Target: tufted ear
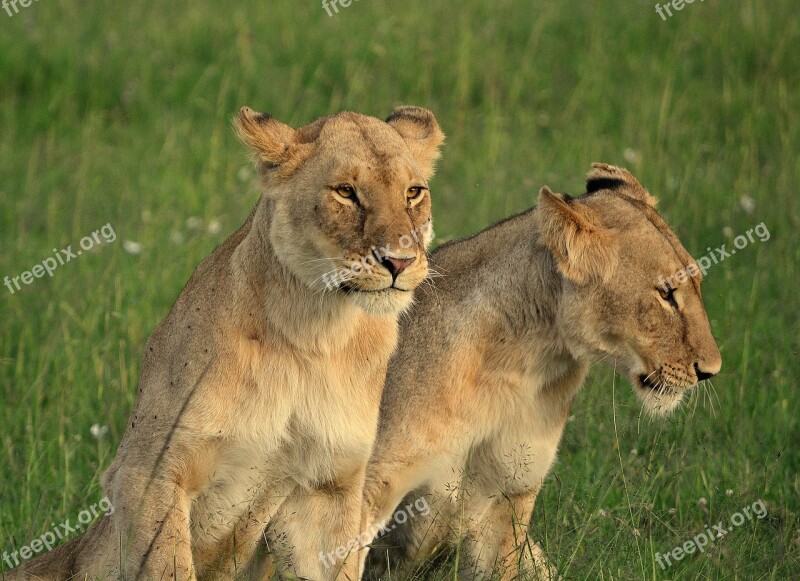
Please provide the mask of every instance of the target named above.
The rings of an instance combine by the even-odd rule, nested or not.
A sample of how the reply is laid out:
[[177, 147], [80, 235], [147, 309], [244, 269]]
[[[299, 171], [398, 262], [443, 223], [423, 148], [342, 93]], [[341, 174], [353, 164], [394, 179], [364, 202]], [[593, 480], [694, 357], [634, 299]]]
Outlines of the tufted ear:
[[595, 212], [585, 204], [566, 196], [554, 193], [545, 185], [540, 191], [537, 209], [541, 241], [553, 254], [560, 270], [564, 276], [578, 283], [584, 283], [594, 279], [608, 280], [614, 270], [617, 260], [617, 240], [613, 233], [604, 226]]
[[591, 171], [587, 174], [586, 181], [587, 194], [590, 194], [602, 190], [609, 190], [624, 189], [624, 194], [655, 207], [657, 203], [657, 199], [650, 194], [642, 185], [627, 169], [603, 163], [593, 163]]
[[309, 152], [309, 148], [300, 132], [267, 114], [259, 113], [248, 107], [243, 107], [234, 119], [234, 126], [241, 141], [250, 148], [254, 155], [259, 171], [264, 177], [269, 170], [278, 168], [281, 175], [289, 175], [305, 160]]
[[445, 137], [438, 124], [432, 112], [423, 108], [411, 106], [401, 106], [396, 108], [386, 120], [405, 140], [423, 175], [424, 179], [428, 180], [434, 174], [436, 161], [440, 156], [440, 147]]

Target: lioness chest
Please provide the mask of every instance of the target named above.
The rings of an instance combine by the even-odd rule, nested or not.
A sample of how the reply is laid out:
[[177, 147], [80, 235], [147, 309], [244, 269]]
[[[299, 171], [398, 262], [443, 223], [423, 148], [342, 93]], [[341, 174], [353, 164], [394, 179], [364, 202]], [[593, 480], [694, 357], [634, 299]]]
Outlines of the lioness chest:
[[488, 489], [498, 489], [511, 495], [528, 490], [542, 481], [554, 463], [558, 447], [573, 397], [585, 377], [586, 365], [575, 363], [570, 357], [551, 357], [545, 363], [531, 358], [524, 352], [516, 357], [506, 347], [501, 353], [506, 360], [515, 362], [504, 367], [496, 364], [497, 352], [491, 354], [475, 376], [475, 381], [466, 388], [472, 402], [465, 418], [480, 418], [479, 422], [471, 419], [471, 432], [465, 440], [470, 443], [464, 450], [463, 462], [475, 468]]
[[[229, 407], [221, 423], [226, 426], [216, 446], [215, 460], [204, 487], [193, 502], [192, 517], [194, 534], [213, 540], [229, 533], [245, 512], [267, 522], [285, 497], [297, 487], [309, 490], [336, 482], [338, 477], [351, 474], [366, 464], [375, 436], [380, 398], [388, 358], [397, 338], [392, 327], [381, 333], [365, 333], [357, 336], [366, 343], [353, 350], [341, 350], [313, 355], [275, 350], [249, 344], [239, 350], [236, 378], [221, 394]], [[194, 538], [194, 543], [203, 544], [203, 538]]]

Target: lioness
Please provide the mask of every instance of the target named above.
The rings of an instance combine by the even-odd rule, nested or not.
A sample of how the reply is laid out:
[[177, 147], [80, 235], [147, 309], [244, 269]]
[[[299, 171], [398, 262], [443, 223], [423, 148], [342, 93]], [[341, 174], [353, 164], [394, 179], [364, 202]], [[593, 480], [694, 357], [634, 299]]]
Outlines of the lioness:
[[[424, 558], [443, 541], [463, 541], [463, 550], [459, 556], [459, 579], [485, 578], [494, 573], [511, 580], [524, 570], [548, 578], [553, 572], [527, 533], [536, 495], [554, 459], [572, 400], [586, 377], [590, 362], [605, 359], [627, 375], [648, 411], [663, 415], [673, 410], [692, 386], [720, 371], [721, 357], [710, 330], [700, 293], [700, 275], [687, 279], [674, 290], [660, 287], [657, 280], [695, 263], [654, 208], [655, 200], [627, 170], [597, 163], [587, 177], [587, 193], [575, 199], [542, 188], [537, 207], [464, 240], [445, 245], [430, 256], [431, 267], [444, 275], [419, 297], [402, 324], [399, 348], [391, 361], [381, 405], [379, 432], [366, 474], [362, 530], [373, 533], [394, 514], [404, 517], [388, 525], [393, 531], [375, 544], [370, 553], [368, 575], [378, 578], [389, 559], [393, 573], [407, 569], [414, 557]], [[431, 512], [409, 516], [406, 508], [424, 494], [430, 494]]]
[[243, 575], [266, 527], [279, 568], [290, 575], [316, 580], [357, 577], [356, 559], [326, 567], [317, 554], [336, 549], [357, 533], [365, 469], [376, 432], [380, 397], [388, 361], [397, 341], [397, 315], [412, 302], [412, 290], [429, 275], [425, 249], [431, 238], [431, 202], [427, 184], [444, 137], [433, 115], [426, 109], [400, 106], [386, 121], [349, 112], [324, 117], [298, 130], [244, 107], [234, 123], [240, 136], [253, 152], [265, 192], [243, 227], [200, 265], [168, 314], [147, 342], [136, 404], [116, 456], [103, 481], [115, 510], [81, 537], [32, 562], [20, 572], [23, 578], [229, 579]]

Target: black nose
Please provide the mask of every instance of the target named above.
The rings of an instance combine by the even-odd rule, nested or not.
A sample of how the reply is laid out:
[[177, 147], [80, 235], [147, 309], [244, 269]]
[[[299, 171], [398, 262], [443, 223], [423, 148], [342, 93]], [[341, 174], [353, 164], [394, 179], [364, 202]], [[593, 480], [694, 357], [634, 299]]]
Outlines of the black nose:
[[408, 258], [400, 258], [386, 257], [381, 263], [391, 274], [394, 280], [409, 266], [416, 260], [416, 257]]
[[710, 373], [701, 371], [698, 365], [698, 364], [695, 363], [694, 367], [698, 381], [702, 381], [708, 379], [709, 379], [715, 375], [715, 373]]

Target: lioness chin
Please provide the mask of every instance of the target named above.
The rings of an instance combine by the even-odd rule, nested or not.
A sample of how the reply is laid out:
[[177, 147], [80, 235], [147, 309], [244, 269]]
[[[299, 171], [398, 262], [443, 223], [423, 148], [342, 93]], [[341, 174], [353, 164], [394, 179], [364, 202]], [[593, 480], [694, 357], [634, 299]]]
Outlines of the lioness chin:
[[147, 341], [136, 403], [117, 454], [103, 481], [115, 510], [80, 537], [12, 572], [11, 579], [226, 579], [256, 576], [248, 567], [264, 533], [281, 574], [316, 580], [357, 577], [355, 558], [332, 565], [321, 562], [317, 554], [331, 552], [357, 534], [365, 469], [376, 431], [379, 402], [388, 359], [396, 344], [398, 314], [410, 305], [412, 292], [428, 275], [426, 247], [432, 237], [428, 184], [444, 137], [431, 113], [418, 107], [398, 107], [386, 121], [353, 113], [339, 113], [296, 129], [244, 107], [235, 121], [237, 132], [253, 153], [265, 192], [243, 227], [200, 264], [168, 315]]
[[573, 397], [584, 381], [590, 362], [604, 360], [629, 377], [635, 391], [650, 412], [667, 415], [693, 385], [718, 373], [722, 363], [701, 300], [699, 274], [670, 290], [657, 283], [694, 262], [654, 208], [655, 200], [627, 170], [596, 163], [587, 178], [587, 193], [575, 199], [542, 188], [537, 207], [464, 240], [445, 245], [431, 255], [431, 266], [443, 275], [421, 294], [402, 324], [399, 346], [389, 365], [376, 443], [368, 466], [365, 486], [362, 531], [374, 531], [426, 494], [432, 510], [388, 524], [392, 532], [376, 541], [368, 556], [367, 576], [378, 579], [387, 568], [401, 577], [441, 545], [460, 543], [459, 578], [547, 578], [557, 575], [527, 533], [535, 498], [553, 462]]

